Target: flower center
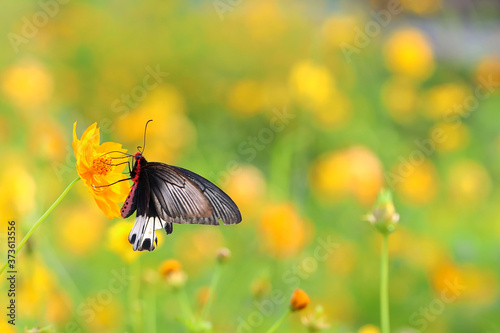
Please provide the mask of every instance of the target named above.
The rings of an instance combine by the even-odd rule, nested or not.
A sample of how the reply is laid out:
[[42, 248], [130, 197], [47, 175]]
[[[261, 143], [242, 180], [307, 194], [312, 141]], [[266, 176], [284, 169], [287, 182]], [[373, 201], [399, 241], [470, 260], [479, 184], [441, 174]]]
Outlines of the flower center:
[[98, 158], [93, 160], [93, 166], [94, 173], [104, 176], [105, 176], [111, 171], [112, 167], [111, 162], [112, 164], [112, 159], [109, 157], [100, 157]]

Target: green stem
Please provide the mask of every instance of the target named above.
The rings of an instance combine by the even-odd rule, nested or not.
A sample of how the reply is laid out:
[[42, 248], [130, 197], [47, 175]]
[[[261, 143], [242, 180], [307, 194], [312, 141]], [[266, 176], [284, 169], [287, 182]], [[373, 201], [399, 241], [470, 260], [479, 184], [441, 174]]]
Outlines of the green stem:
[[388, 266], [388, 241], [389, 235], [385, 233], [384, 237], [381, 258], [381, 269], [380, 292], [380, 300], [381, 322], [381, 333], [390, 333], [389, 308], [388, 282], [389, 281]]
[[283, 314], [278, 320], [267, 332], [268, 333], [272, 333], [276, 331], [286, 318], [289, 314], [291, 311], [289, 310]]
[[194, 316], [190, 306], [189, 303], [187, 296], [185, 292], [184, 286], [177, 289], [174, 292], [177, 296], [185, 318], [187, 320], [191, 323], [193, 323], [193, 320]]
[[201, 317], [201, 321], [205, 321], [207, 318], [214, 299], [215, 293], [221, 274], [221, 264], [217, 262], [216, 268], [214, 273], [209, 291], [209, 298], [206, 303], [203, 309]]
[[129, 314], [129, 318], [131, 327], [133, 332], [137, 333], [141, 331], [142, 323], [142, 306], [140, 297], [141, 281], [141, 269], [140, 256], [133, 261], [134, 262], [129, 263], [130, 274], [133, 278], [129, 287], [128, 292]]
[[[80, 178], [78, 177], [72, 181], [63, 192], [59, 197], [42, 216], [38, 219], [25, 236], [19, 244], [15, 250], [14, 257], [16, 256], [37, 228], [52, 211], [62, 200], [73, 186]], [[0, 270], [0, 274], [2, 274], [8, 266], [9, 260], [7, 260]], [[14, 258], [10, 258], [11, 261]]]

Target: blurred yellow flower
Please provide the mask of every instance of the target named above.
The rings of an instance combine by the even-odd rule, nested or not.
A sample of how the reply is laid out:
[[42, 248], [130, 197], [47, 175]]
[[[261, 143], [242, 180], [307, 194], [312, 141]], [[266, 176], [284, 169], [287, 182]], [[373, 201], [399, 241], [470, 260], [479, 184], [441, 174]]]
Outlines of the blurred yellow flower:
[[357, 246], [353, 243], [349, 241], [345, 240], [337, 241], [339, 245], [329, 256], [327, 260], [327, 264], [329, 269], [331, 270], [332, 274], [339, 275], [348, 276], [352, 272], [355, 267], [356, 263], [358, 259], [358, 251]]
[[270, 255], [279, 258], [289, 257], [300, 252], [304, 246], [309, 236], [306, 223], [298, 214], [294, 206], [290, 203], [281, 203], [277, 204], [269, 205], [265, 208], [261, 218], [259, 227], [261, 232], [259, 234], [262, 239], [266, 249]]
[[442, 5], [441, 0], [421, 0], [417, 1], [409, 0], [401, 0], [401, 4], [404, 8], [413, 12], [420, 15], [427, 15], [432, 14], [439, 10]]
[[291, 70], [289, 81], [293, 93], [300, 104], [304, 107], [314, 107], [326, 105], [334, 89], [334, 80], [329, 71], [326, 67], [315, 63], [309, 60], [305, 60], [295, 64]]
[[[6, 69], [1, 75], [1, 88], [4, 94], [11, 103], [16, 107], [24, 110], [43, 107], [45, 103], [49, 101], [53, 93], [53, 80], [51, 75], [48, 71], [45, 66], [35, 61], [30, 61], [21, 62]], [[29, 116], [35, 115], [36, 113]]]
[[[427, 271], [432, 271], [441, 265], [449, 256], [445, 245], [438, 239], [433, 238], [426, 235], [421, 235], [412, 232], [402, 227], [398, 232], [391, 235], [391, 239], [390, 254], [405, 260], [410, 266]], [[415, 247], [419, 249], [419, 251], [415, 251]], [[429, 228], [432, 224], [432, 220], [429, 225]]]
[[378, 327], [374, 325], [370, 324], [369, 324], [362, 326], [358, 331], [358, 333], [380, 333], [380, 331]]
[[400, 197], [409, 203], [417, 205], [422, 205], [428, 203], [435, 197], [438, 188], [436, 171], [434, 166], [429, 160], [425, 160], [421, 163], [416, 165], [412, 165], [409, 173], [403, 177], [400, 181], [395, 184], [395, 189]]
[[361, 146], [357, 146], [350, 148], [328, 153], [320, 157], [313, 165], [311, 170], [312, 186], [319, 196], [330, 201], [338, 201], [343, 199], [348, 195], [353, 195], [362, 205], [368, 205], [373, 203], [383, 182], [382, 166], [379, 160], [375, 154], [366, 148]]
[[241, 80], [234, 85], [229, 92], [227, 102], [229, 109], [239, 114], [248, 115], [256, 114], [264, 108], [264, 93], [262, 84], [254, 80]]
[[244, 22], [249, 32], [249, 35], [253, 43], [270, 43], [276, 41], [287, 28], [286, 21], [287, 16], [283, 11], [278, 1], [258, 0], [254, 0], [251, 5], [246, 8], [245, 14], [246, 14]]
[[76, 208], [74, 207], [70, 210], [64, 210], [60, 212], [55, 212], [59, 218], [55, 219], [55, 231], [57, 234], [56, 240], [62, 248], [73, 255], [80, 256], [88, 254], [98, 249], [101, 242], [105, 224], [102, 215], [94, 213], [97, 212], [90, 209], [86, 206]]
[[2, 320], [0, 323], [0, 332], [7, 333], [16, 333], [15, 326], [8, 323], [7, 322], [6, 320]]
[[336, 15], [327, 19], [324, 23], [322, 29], [323, 37], [325, 44], [334, 48], [338, 48], [342, 43], [350, 44], [354, 44], [354, 39], [356, 36], [356, 28], [361, 25], [361, 21], [358, 16], [352, 15]]
[[[126, 165], [112, 166], [117, 162], [110, 157], [122, 155], [104, 154], [114, 151], [126, 152], [119, 143], [107, 142], [100, 145], [100, 132], [95, 123], [86, 129], [79, 140], [76, 133], [76, 121], [73, 127], [73, 147], [76, 159], [76, 168], [87, 189], [93, 196], [98, 206], [108, 218], [121, 217], [119, 203], [124, 202], [130, 190], [128, 182], [120, 182], [111, 186], [101, 187], [113, 183], [128, 177], [121, 173]], [[119, 162], [124, 162], [120, 158]]]
[[447, 152], [456, 151], [461, 149], [465, 147], [469, 142], [469, 131], [466, 126], [462, 123], [447, 123], [443, 122], [436, 125], [431, 129], [430, 133], [430, 137], [433, 137], [432, 133], [437, 133], [434, 131], [439, 131], [443, 134], [441, 136], [443, 139], [435, 142], [436, 151], [443, 152]]
[[434, 64], [433, 53], [431, 44], [423, 32], [415, 28], [408, 28], [395, 31], [390, 37], [385, 46], [385, 51], [386, 63], [389, 69], [395, 73], [417, 80], [425, 80], [434, 72]]
[[240, 209], [242, 213], [242, 215], [248, 218], [255, 216], [260, 212], [266, 191], [266, 183], [263, 175], [261, 171], [252, 165], [240, 165], [235, 172], [230, 174], [227, 183], [224, 187], [224, 191], [230, 196]]
[[464, 302], [473, 306], [482, 306], [495, 304], [498, 299], [499, 293], [499, 287], [498, 276], [495, 270], [491, 268], [482, 268], [471, 265], [467, 265], [461, 269], [463, 279], [462, 282], [465, 287], [463, 298]]
[[149, 119], [155, 120], [148, 126], [147, 139], [147, 154], [150, 160], [164, 161], [169, 163], [173, 163], [183, 149], [195, 139], [196, 135], [196, 131], [191, 122], [185, 114], [185, 103], [182, 95], [176, 88], [170, 85], [163, 84], [149, 92], [142, 101], [132, 101], [132, 107], [123, 106], [124, 112], [119, 115], [119, 119], [116, 123], [116, 132], [121, 142], [135, 146], [143, 144], [144, 126]]
[[67, 140], [59, 124], [55, 121], [51, 119], [40, 119], [40, 120], [31, 124], [32, 126], [29, 131], [30, 141], [30, 150], [34, 156], [39, 156], [47, 160], [56, 161], [64, 160], [66, 152]]
[[473, 160], [462, 160], [454, 164], [447, 173], [448, 181], [449, 197], [453, 199], [458, 206], [473, 206], [484, 201], [489, 194], [491, 187], [491, 179], [485, 167]]
[[[9, 191], [0, 191], [0, 207], [4, 216], [11, 219], [25, 217], [32, 212], [35, 207], [35, 194], [37, 186], [33, 177], [24, 166], [25, 164], [22, 158], [15, 155], [5, 153], [4, 158], [9, 161], [4, 167], [0, 176], [0, 180], [3, 187], [9, 189]], [[0, 220], [0, 225], [6, 222], [5, 219]]]
[[[131, 229], [133, 225], [133, 222], [120, 221], [113, 224], [111, 228], [109, 228], [107, 237], [108, 239], [107, 243], [110, 250], [121, 257], [125, 262], [131, 262], [137, 258], [142, 252], [140, 251], [132, 251], [128, 239], [129, 234]], [[161, 235], [158, 233], [157, 237]]]
[[[219, 248], [224, 246], [224, 239], [221, 234], [220, 229], [212, 228], [205, 228], [195, 231], [191, 231], [178, 234], [174, 241], [174, 257], [178, 258], [186, 268], [190, 275], [196, 275], [209, 267], [213, 267], [214, 254]], [[189, 244], [189, 251], [186, 251], [186, 244]]]
[[308, 294], [301, 289], [296, 289], [293, 293], [290, 302], [290, 309], [293, 311], [298, 311], [304, 309], [309, 305], [310, 301]]
[[426, 116], [435, 120], [441, 120], [453, 115], [461, 115], [466, 111], [464, 108], [464, 101], [473, 94], [468, 87], [460, 83], [449, 83], [433, 87], [426, 94], [424, 101], [424, 107]]
[[351, 117], [352, 111], [351, 103], [349, 99], [342, 93], [338, 91], [333, 91], [328, 100], [325, 104], [315, 106], [311, 106], [310, 110], [317, 118], [318, 122], [320, 126], [329, 129], [335, 129], [343, 126], [347, 124]]
[[478, 84], [482, 84], [484, 79], [485, 80], [490, 83], [493, 88], [500, 88], [500, 60], [498, 56], [490, 55], [484, 57], [479, 63], [476, 70], [476, 80]]
[[[92, 311], [95, 315], [94, 319], [87, 322], [89, 328], [91, 332], [118, 332], [123, 327], [123, 323], [127, 320], [125, 313], [126, 313], [122, 308], [121, 304], [113, 298], [109, 301], [99, 303], [99, 311]], [[91, 296], [94, 297], [95, 300], [95, 296]]]
[[393, 120], [401, 124], [408, 124], [413, 122], [416, 115], [415, 111], [418, 104], [419, 96], [418, 88], [414, 81], [403, 76], [395, 76], [385, 82], [382, 88], [382, 102]]
[[45, 316], [46, 316], [48, 322], [52, 324], [62, 324], [66, 322], [71, 319], [72, 311], [73, 311], [72, 302], [69, 296], [65, 292], [54, 289], [48, 298], [45, 303], [46, 312]]
[[19, 313], [18, 315], [23, 318], [39, 318], [45, 310], [47, 302], [55, 288], [57, 282], [55, 277], [48, 267], [44, 265], [41, 259], [37, 256], [29, 257], [25, 256], [18, 262], [21, 263], [20, 270], [26, 278], [19, 279], [17, 286], [18, 290], [17, 299], [18, 304], [23, 304], [23, 306], [18, 308]]

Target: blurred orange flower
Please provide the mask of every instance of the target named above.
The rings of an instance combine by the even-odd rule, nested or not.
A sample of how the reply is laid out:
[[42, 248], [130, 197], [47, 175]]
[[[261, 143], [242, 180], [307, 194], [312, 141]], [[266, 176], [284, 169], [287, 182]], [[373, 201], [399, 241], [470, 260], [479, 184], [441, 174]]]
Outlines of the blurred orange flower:
[[76, 168], [87, 189], [93, 196], [98, 206], [108, 218], [120, 217], [120, 209], [118, 204], [124, 201], [130, 191], [128, 182], [120, 182], [111, 186], [102, 187], [126, 178], [122, 172], [125, 165], [114, 166], [112, 156], [104, 154], [114, 151], [126, 152], [119, 143], [107, 142], [100, 145], [100, 132], [96, 122], [87, 128], [79, 140], [76, 133], [76, 127], [77, 123], [75, 121], [73, 129], [73, 147], [77, 163]]
[[292, 311], [296, 311], [301, 310], [305, 308], [309, 305], [310, 301], [310, 299], [308, 295], [304, 291], [300, 289], [296, 289], [293, 293], [290, 302], [290, 308]]
[[263, 231], [260, 234], [264, 241], [264, 243], [271, 255], [281, 258], [290, 256], [296, 254], [302, 250], [308, 236], [305, 222], [298, 214], [294, 206], [290, 203], [281, 203], [267, 206], [264, 211], [260, 223], [260, 229]]
[[176, 271], [181, 271], [182, 267], [181, 263], [177, 260], [173, 259], [169, 259], [162, 262], [159, 268], [159, 272], [161, 276], [165, 277]]
[[347, 149], [328, 153], [318, 159], [316, 163], [313, 165], [311, 174], [313, 187], [320, 196], [329, 200], [338, 201], [350, 194], [354, 195], [361, 204], [368, 205], [374, 202], [383, 181], [382, 166], [377, 156], [365, 147], [358, 146]]
[[425, 80], [434, 72], [434, 64], [433, 53], [431, 44], [423, 32], [415, 28], [408, 28], [394, 32], [387, 42], [385, 49], [386, 62], [389, 69], [395, 73], [403, 75], [416, 80]]

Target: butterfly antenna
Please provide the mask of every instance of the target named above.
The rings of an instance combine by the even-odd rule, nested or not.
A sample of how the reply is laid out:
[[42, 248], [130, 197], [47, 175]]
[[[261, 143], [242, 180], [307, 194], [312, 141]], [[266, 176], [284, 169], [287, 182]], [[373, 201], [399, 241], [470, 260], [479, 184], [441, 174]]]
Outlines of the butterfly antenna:
[[[146, 135], [147, 127], [149, 123], [150, 122], [154, 120], [151, 119], [149, 120], [148, 120], [145, 126], [144, 134], [143, 145], [142, 147], [140, 146], [137, 147], [138, 149], [141, 153], [142, 154], [144, 153], [146, 144]], [[140, 149], [138, 148], [142, 148], [142, 152]]]

